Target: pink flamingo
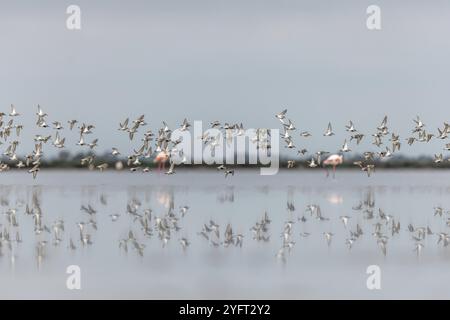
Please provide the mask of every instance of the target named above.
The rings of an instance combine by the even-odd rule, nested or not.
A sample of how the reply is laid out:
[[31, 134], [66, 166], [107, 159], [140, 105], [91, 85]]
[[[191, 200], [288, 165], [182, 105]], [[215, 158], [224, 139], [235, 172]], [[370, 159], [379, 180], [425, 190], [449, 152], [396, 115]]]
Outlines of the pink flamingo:
[[168, 153], [165, 151], [160, 151], [156, 156], [154, 160], [154, 163], [158, 163], [158, 170], [160, 173], [161, 169], [165, 169], [165, 163], [168, 161], [169, 157]]
[[[341, 164], [343, 163], [343, 155], [333, 154], [329, 156], [328, 155], [327, 159], [322, 162], [322, 164], [325, 168], [325, 166], [330, 166], [330, 164], [333, 168], [333, 178], [335, 178], [336, 167]], [[327, 177], [329, 176], [329, 172], [328, 169], [326, 169], [327, 173]]]

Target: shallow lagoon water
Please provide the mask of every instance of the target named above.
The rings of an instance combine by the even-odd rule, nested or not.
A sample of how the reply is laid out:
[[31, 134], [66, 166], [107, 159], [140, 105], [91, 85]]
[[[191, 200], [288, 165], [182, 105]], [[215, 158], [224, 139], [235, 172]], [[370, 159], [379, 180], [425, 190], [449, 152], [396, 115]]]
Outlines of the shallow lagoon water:
[[[103, 172], [42, 170], [35, 181], [25, 172], [2, 172], [0, 188], [2, 230], [7, 229], [13, 236], [18, 229], [22, 243], [13, 243], [10, 250], [3, 244], [0, 260], [0, 298], [50, 298], [73, 299], [81, 298], [190, 299], [232, 298], [236, 299], [387, 298], [450, 298], [450, 248], [437, 243], [437, 235], [426, 236], [422, 253], [417, 255], [407, 225], [428, 226], [435, 232], [449, 232], [446, 222], [447, 216], [434, 216], [434, 207], [440, 206], [450, 211], [450, 172], [443, 170], [379, 170], [370, 178], [358, 171], [338, 171], [336, 179], [327, 179], [322, 170], [283, 170], [275, 176], [260, 176], [257, 170], [237, 170], [235, 176], [225, 179], [222, 173], [211, 170], [179, 170], [173, 176], [109, 171]], [[164, 247], [156, 234], [145, 238], [138, 222], [126, 212], [127, 205], [133, 198], [141, 203], [139, 212], [151, 207], [153, 217], [165, 215], [171, 202], [178, 217], [180, 206], [190, 206], [187, 214], [179, 220], [180, 231], [171, 233], [171, 238]], [[400, 233], [389, 238], [386, 257], [372, 235], [377, 218], [367, 220], [361, 212], [351, 209], [369, 196], [374, 199], [374, 213], [381, 209], [402, 223]], [[243, 246], [215, 247], [197, 234], [210, 219], [219, 224], [222, 234], [229, 222], [235, 232], [244, 234]], [[44, 224], [50, 227], [58, 219], [65, 220], [61, 243], [53, 245], [53, 234], [46, 232], [36, 235], [32, 217], [25, 214], [26, 204], [30, 204], [33, 196], [39, 198]], [[89, 229], [93, 245], [81, 246], [77, 222], [89, 220], [89, 215], [80, 210], [81, 205], [89, 205], [96, 209], [97, 230]], [[283, 225], [288, 220], [294, 221], [292, 239], [296, 244], [283, 262], [275, 257], [282, 244]], [[266, 242], [252, 239], [251, 227], [263, 217], [266, 210], [271, 220], [269, 227], [270, 240]], [[131, 229], [145, 247], [143, 257], [130, 247], [127, 253], [119, 248], [119, 240], [125, 238]], [[68, 290], [66, 286], [66, 267], [77, 264], [81, 269], [81, 290]], [[369, 265], [378, 265], [381, 270], [381, 290], [368, 290], [366, 269]], [[365, 234], [349, 250], [345, 241], [358, 222]], [[310, 204], [319, 204], [326, 221], [317, 221], [304, 209]], [[12, 208], [17, 209], [18, 228], [10, 226], [6, 212]], [[36, 256], [36, 242], [46, 240], [45, 256], [39, 261]], [[178, 240], [183, 237], [189, 238], [190, 246], [184, 251]], [[335, 235], [329, 247], [322, 232], [331, 232]], [[343, 214], [351, 217], [346, 229], [339, 218]], [[295, 205], [294, 212], [287, 211], [287, 201]], [[68, 250], [71, 237], [78, 249]], [[121, 214], [113, 223], [109, 214]], [[303, 231], [312, 234], [306, 238], [299, 236]], [[297, 221], [304, 214], [306, 222]]]

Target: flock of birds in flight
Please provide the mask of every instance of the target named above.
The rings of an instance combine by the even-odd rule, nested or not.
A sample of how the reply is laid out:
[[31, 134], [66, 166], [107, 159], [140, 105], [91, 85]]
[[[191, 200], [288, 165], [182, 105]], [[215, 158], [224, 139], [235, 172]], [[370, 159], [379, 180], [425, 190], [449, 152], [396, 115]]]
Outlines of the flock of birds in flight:
[[[352, 163], [370, 176], [375, 168], [374, 160], [385, 160], [393, 156], [395, 152], [400, 151], [402, 143], [399, 134], [390, 131], [388, 124], [388, 117], [385, 115], [381, 122], [376, 128], [375, 132], [370, 135], [373, 139], [372, 144], [377, 147], [380, 151], [367, 151], [363, 153], [363, 158]], [[349, 137], [344, 140], [342, 146], [339, 150], [339, 154], [331, 154], [326, 151], [317, 151], [307, 163], [309, 167], [314, 168], [320, 166], [333, 166], [333, 175], [337, 166], [343, 163], [343, 154], [352, 151], [349, 144], [354, 140], [358, 146], [367, 135], [357, 130], [351, 119], [344, 129], [348, 132]], [[443, 140], [447, 139], [450, 132], [450, 124], [444, 122], [443, 127], [437, 129], [437, 134], [430, 133], [425, 128], [424, 122], [417, 115], [417, 119], [413, 119], [414, 125], [412, 129], [412, 135], [404, 139], [410, 146], [417, 142], [428, 143], [432, 138]], [[287, 108], [274, 116], [281, 122], [284, 131], [281, 136], [284, 140], [286, 148], [292, 149], [296, 148], [293, 138], [293, 133], [296, 129], [294, 123], [286, 117], [287, 113]], [[439, 164], [445, 161], [450, 162], [450, 158], [445, 160], [443, 154], [439, 153], [434, 155], [434, 163]], [[330, 121], [322, 136], [329, 137], [335, 135]], [[299, 136], [305, 138], [312, 137], [311, 133], [307, 131], [300, 131]], [[295, 166], [295, 160], [288, 160], [287, 168], [291, 168]], [[309, 150], [299, 148], [297, 152], [300, 155], [305, 155]], [[443, 150], [450, 151], [450, 143], [446, 143]], [[321, 161], [325, 155], [326, 159]]]
[[[298, 210], [292, 201], [287, 203], [289, 218], [285, 221], [281, 232], [271, 233], [271, 220], [268, 213], [264, 212], [259, 220], [246, 232], [236, 232], [236, 228], [230, 223], [221, 226], [212, 219], [203, 223], [195, 235], [213, 248], [228, 247], [243, 247], [246, 237], [258, 242], [268, 242], [274, 238], [281, 238], [281, 246], [275, 256], [285, 263], [299, 239], [309, 238], [308, 225], [337, 219], [346, 233], [345, 244], [350, 251], [365, 236], [371, 236], [383, 255], [388, 253], [388, 244], [404, 229], [413, 242], [414, 250], [419, 256], [424, 249], [426, 238], [436, 237], [436, 244], [448, 247], [450, 243], [450, 233], [440, 230], [432, 230], [429, 225], [415, 226], [410, 223], [406, 228], [400, 225], [400, 219], [387, 213], [381, 208], [377, 208], [372, 194], [368, 193], [365, 199], [352, 208], [355, 214], [336, 217], [325, 217], [319, 204], [308, 204], [304, 210]], [[22, 243], [19, 221], [19, 212], [31, 219], [36, 240], [35, 251], [39, 265], [44, 259], [48, 245], [59, 246], [64, 243], [70, 251], [93, 245], [97, 229], [97, 215], [101, 211], [92, 204], [83, 204], [80, 209], [83, 218], [75, 225], [77, 237], [65, 234], [66, 222], [61, 218], [49, 222], [44, 214], [38, 193], [34, 192], [29, 203], [21, 201], [11, 208], [8, 199], [2, 197], [0, 202], [7, 222], [0, 224], [0, 256], [7, 250], [14, 256], [14, 248]], [[131, 223], [125, 237], [118, 239], [118, 247], [125, 252], [133, 250], [140, 256], [144, 256], [147, 240], [156, 237], [165, 248], [174, 237], [183, 250], [188, 250], [192, 240], [186, 235], [180, 236], [184, 219], [191, 209], [186, 204], [176, 208], [172, 198], [165, 212], [158, 214], [134, 196], [127, 204], [123, 214], [118, 213], [108, 214], [112, 223], [128, 217]], [[143, 145], [126, 158], [131, 171], [150, 171], [149, 167], [143, 166], [143, 159], [153, 158], [161, 171], [168, 160], [170, 166], [166, 174], [175, 174], [173, 158], [175, 154], [185, 163], [185, 156], [177, 147], [181, 140], [172, 140], [170, 127], [164, 122], [156, 135], [150, 130], [145, 131], [141, 139]], [[62, 135], [63, 124], [55, 120], [52, 124], [54, 135], [39, 134], [35, 136], [35, 149], [22, 160], [17, 155], [16, 150], [19, 140], [11, 141], [4, 153], [17, 168], [26, 168], [35, 178], [40, 169], [44, 146], [51, 141], [51, 145], [60, 149], [65, 147], [65, 139]], [[390, 133], [388, 126], [388, 118], [385, 117], [372, 135], [374, 145], [380, 148], [380, 152], [364, 152], [364, 159], [353, 163], [370, 176], [374, 169], [373, 161], [377, 158], [388, 158], [400, 149], [402, 143], [398, 134]], [[418, 116], [414, 121], [413, 136], [406, 138], [408, 145], [418, 142], [429, 142], [432, 138], [446, 140], [450, 131], [450, 125], [445, 123], [436, 136], [425, 130], [425, 125]], [[93, 124], [80, 123], [76, 120], [70, 120], [66, 123], [71, 131], [77, 127], [79, 134], [77, 145], [92, 150], [98, 146], [98, 138], [89, 139], [95, 128]], [[3, 121], [6, 114], [0, 113], [0, 136], [6, 143], [14, 130], [18, 138], [24, 126], [15, 122], [19, 114], [12, 105], [8, 121]], [[295, 149], [294, 138], [295, 126], [285, 110], [275, 116], [282, 124], [284, 131], [281, 136], [289, 149]], [[309, 167], [332, 165], [334, 170], [342, 161], [342, 154], [331, 154], [322, 160], [329, 152], [317, 151], [308, 163]], [[128, 118], [120, 124], [118, 129], [126, 134], [131, 141], [146, 124], [143, 115], [130, 122]], [[349, 143], [353, 141], [359, 144], [366, 135], [356, 130], [355, 125], [350, 121], [346, 128], [350, 135], [344, 142], [340, 151], [346, 153], [351, 151]], [[224, 129], [226, 134], [239, 135], [244, 133], [243, 125], [222, 125], [216, 120], [210, 127]], [[440, 207], [434, 207], [434, 216], [440, 218], [444, 227], [450, 227], [450, 211]], [[96, 168], [102, 172], [108, 164], [95, 162], [95, 155], [89, 155], [81, 160], [81, 164]], [[36, 125], [40, 128], [51, 128], [47, 121], [47, 114], [38, 105]], [[263, 148], [270, 148], [266, 138], [269, 132], [262, 129], [257, 131], [256, 143]], [[217, 138], [204, 134], [201, 139], [213, 148], [220, 143]], [[326, 245], [331, 247], [335, 234], [330, 230], [321, 235]], [[234, 170], [222, 165], [217, 168], [225, 173], [225, 177], [234, 174]], [[328, 137], [335, 135], [330, 122], [322, 136]], [[185, 131], [191, 126], [185, 118], [179, 129]], [[102, 194], [99, 203], [106, 208], [108, 204], [106, 196]], [[301, 131], [298, 136], [305, 138], [312, 137], [308, 131]], [[119, 148], [111, 148], [111, 155], [120, 156]], [[442, 154], [435, 156], [435, 163], [444, 162]], [[8, 169], [8, 164], [0, 163], [0, 171]], [[302, 149], [297, 152], [304, 156], [308, 150]], [[295, 167], [291, 159], [287, 167]], [[444, 150], [450, 150], [450, 144], [446, 144]], [[295, 233], [295, 225], [300, 225], [299, 230]], [[384, 146], [386, 137], [390, 145]], [[155, 139], [154, 152], [151, 142]]]
[[[40, 170], [42, 157], [44, 153], [44, 146], [49, 143], [59, 149], [65, 148], [66, 138], [62, 137], [63, 123], [59, 121], [47, 122], [47, 113], [38, 105], [36, 115], [36, 126], [41, 129], [54, 129], [54, 134], [38, 134], [34, 136], [35, 145], [34, 150], [23, 158], [17, 155], [18, 138], [24, 126], [17, 122], [19, 114], [13, 104], [8, 115], [0, 112], [0, 139], [9, 144], [3, 154], [8, 158], [9, 163], [0, 162], [0, 172], [7, 170], [12, 166], [20, 169], [27, 168], [29, 173], [35, 178]], [[169, 169], [165, 173], [169, 175], [175, 173], [175, 165], [187, 163], [187, 157], [179, 146], [183, 139], [172, 139], [172, 131], [163, 120], [163, 125], [156, 134], [150, 130], [146, 130], [141, 137], [142, 144], [125, 158], [130, 171], [150, 172], [151, 168], [144, 161], [152, 159], [158, 166], [158, 171], [165, 170], [165, 163], [170, 163]], [[379, 148], [379, 152], [371, 151], [363, 152], [363, 158], [353, 163], [369, 176], [375, 169], [375, 160], [389, 159], [394, 153], [400, 150], [402, 143], [399, 135], [391, 132], [388, 126], [388, 119], [386, 115], [372, 135], [374, 145]], [[356, 129], [354, 124], [351, 120], [345, 128], [349, 135], [336, 155], [326, 151], [319, 151], [313, 152], [311, 158], [307, 163], [310, 168], [332, 166], [334, 175], [337, 166], [343, 163], [343, 155], [351, 151], [350, 143], [355, 141], [357, 146], [367, 136]], [[76, 145], [93, 152], [81, 159], [81, 165], [102, 171], [108, 169], [108, 162], [97, 161], [93, 150], [98, 147], [98, 138], [89, 139], [96, 127], [92, 124], [81, 123], [76, 119], [66, 121], [70, 131], [77, 129], [79, 136]], [[212, 151], [223, 143], [223, 136], [228, 144], [234, 137], [246, 134], [242, 124], [222, 124], [218, 121], [213, 121], [209, 127], [225, 131], [223, 135], [212, 136], [207, 130], [200, 138], [205, 146], [209, 146]], [[417, 142], [429, 142], [432, 138], [446, 140], [450, 132], [450, 125], [445, 122], [436, 135], [425, 130], [425, 125], [418, 116], [414, 121], [412, 136], [406, 138], [406, 142], [410, 145]], [[283, 131], [281, 137], [285, 143], [285, 147], [289, 149], [295, 149], [294, 134], [296, 127], [291, 119], [287, 118], [287, 108], [274, 116], [281, 122]], [[119, 124], [118, 130], [128, 135], [131, 142], [138, 133], [139, 129], [146, 126], [145, 117], [142, 115], [131, 121], [127, 118]], [[258, 148], [270, 149], [270, 129], [261, 128], [256, 130], [255, 136], [250, 139], [251, 143], [256, 143]], [[228, 165], [220, 165], [216, 168], [224, 173], [225, 177], [234, 176], [235, 170]], [[188, 131], [191, 125], [186, 118], [177, 129], [181, 131]], [[330, 122], [322, 136], [329, 137], [335, 135]], [[448, 160], [441, 153], [434, 156], [434, 162], [438, 164]], [[111, 147], [110, 154], [119, 159], [121, 152], [115, 147]], [[307, 131], [300, 131], [299, 137], [308, 138], [313, 135]], [[293, 168], [296, 164], [296, 160], [288, 160], [286, 168]], [[303, 156], [307, 154], [308, 150], [299, 148], [297, 154]], [[450, 151], [450, 143], [446, 143], [443, 150]], [[16, 139], [11, 138], [15, 129]], [[9, 116], [8, 120], [3, 118]]]

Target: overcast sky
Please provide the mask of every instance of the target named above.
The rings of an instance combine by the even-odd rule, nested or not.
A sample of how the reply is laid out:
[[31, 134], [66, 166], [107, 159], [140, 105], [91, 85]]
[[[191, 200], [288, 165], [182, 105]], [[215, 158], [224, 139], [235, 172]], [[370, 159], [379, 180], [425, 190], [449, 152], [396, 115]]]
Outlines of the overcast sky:
[[[345, 134], [343, 127], [350, 118], [363, 133], [371, 133], [386, 113], [390, 116], [390, 125], [405, 138], [413, 124], [412, 120], [418, 113], [433, 133], [445, 121], [450, 121], [450, 1], [331, 1], [278, 1], [248, 0], [102, 1], [29, 1], [2, 2], [0, 13], [0, 107], [6, 112], [12, 102], [22, 114], [24, 126], [32, 126], [37, 103], [41, 104], [49, 116], [48, 121], [73, 118], [96, 124], [100, 150], [127, 146], [127, 138], [116, 130], [119, 121], [145, 113], [150, 126], [155, 130], [163, 119], [175, 127], [186, 117], [191, 120], [241, 122], [248, 127], [279, 127], [273, 114], [287, 107], [289, 116], [301, 130], [308, 130], [317, 136], [303, 145], [333, 150], [342, 144]], [[72, 32], [66, 28], [66, 7], [74, 3], [81, 7], [82, 30]], [[381, 7], [382, 31], [369, 31], [366, 27], [366, 7], [374, 3]], [[406, 152], [421, 153], [442, 152], [442, 142], [427, 146], [404, 147]], [[337, 135], [331, 138], [321, 137], [329, 120], [333, 122]], [[32, 147], [32, 132], [26, 130], [22, 139], [24, 148]], [[66, 146], [77, 151], [73, 134]]]

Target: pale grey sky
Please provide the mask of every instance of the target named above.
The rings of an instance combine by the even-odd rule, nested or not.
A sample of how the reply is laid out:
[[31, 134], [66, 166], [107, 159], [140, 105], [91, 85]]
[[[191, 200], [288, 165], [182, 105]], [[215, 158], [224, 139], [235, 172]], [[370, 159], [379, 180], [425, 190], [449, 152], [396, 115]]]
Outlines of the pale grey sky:
[[[287, 107], [289, 116], [301, 130], [308, 130], [317, 136], [303, 146], [333, 150], [342, 143], [345, 135], [343, 127], [351, 118], [359, 130], [369, 134], [386, 113], [390, 116], [390, 123], [405, 139], [415, 116], [419, 113], [432, 132], [445, 120], [450, 121], [449, 59], [450, 55], [450, 2], [442, 0], [432, 1], [332, 1], [264, 1], [260, 0], [240, 1], [225, 0], [125, 1], [2, 1], [0, 13], [0, 36], [2, 47], [0, 54], [0, 106], [5, 112], [13, 102], [22, 114], [24, 126], [32, 126], [37, 103], [41, 104], [49, 115], [49, 121], [73, 118], [96, 124], [100, 151], [112, 146], [127, 147], [127, 138], [116, 130], [118, 121], [145, 113], [150, 126], [155, 130], [164, 119], [173, 126], [180, 124], [185, 116], [192, 120], [242, 122], [248, 127], [278, 127], [274, 114]], [[66, 7], [71, 4], [80, 5], [82, 12], [82, 31], [66, 30]], [[371, 3], [381, 6], [382, 31], [369, 31], [366, 27], [366, 9]], [[405, 148], [416, 153], [442, 151], [442, 142]], [[329, 120], [333, 122], [337, 135], [329, 139], [321, 137]], [[32, 147], [32, 132], [24, 130], [28, 143], [23, 139], [23, 149]], [[73, 133], [67, 144], [73, 151], [76, 138]]]

